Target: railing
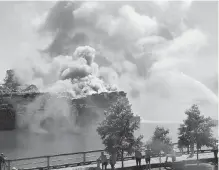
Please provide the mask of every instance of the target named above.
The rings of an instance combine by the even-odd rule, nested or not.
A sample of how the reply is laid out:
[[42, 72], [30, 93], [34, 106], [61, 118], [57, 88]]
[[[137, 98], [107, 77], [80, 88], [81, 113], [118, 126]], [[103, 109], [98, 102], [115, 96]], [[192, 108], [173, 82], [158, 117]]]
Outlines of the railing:
[[[22, 158], [16, 159], [11, 159], [6, 160], [5, 169], [6, 170], [11, 170], [12, 167], [16, 167], [20, 170], [31, 170], [38, 169], [43, 170], [56, 169], [70, 167], [80, 166], [84, 165], [88, 165], [96, 163], [97, 159], [99, 158], [100, 154], [100, 153], [105, 150], [95, 150], [93, 151], [81, 152], [52, 155], [41, 156], [37, 157]], [[136, 158], [132, 155], [133, 156], [124, 156], [124, 161], [133, 160]], [[201, 150], [200, 153], [208, 153], [212, 152], [212, 150]], [[156, 158], [160, 156], [157, 155], [153, 155], [152, 158]], [[175, 153], [179, 156], [180, 152]], [[161, 157], [165, 156], [165, 154], [162, 154]], [[120, 157], [117, 161], [121, 161]], [[109, 155], [106, 156], [109, 158]]]
[[17, 159], [9, 160], [6, 161], [6, 170], [10, 170], [13, 166], [14, 167], [21, 169], [49, 169], [52, 167], [56, 167], [65, 166], [68, 164], [71, 166], [77, 166], [89, 164], [96, 162], [97, 158], [100, 156], [100, 152], [104, 151], [102, 150], [94, 150], [96, 151], [79, 152], [75, 153], [71, 153], [52, 155], [48, 155], [36, 157], [22, 158]]

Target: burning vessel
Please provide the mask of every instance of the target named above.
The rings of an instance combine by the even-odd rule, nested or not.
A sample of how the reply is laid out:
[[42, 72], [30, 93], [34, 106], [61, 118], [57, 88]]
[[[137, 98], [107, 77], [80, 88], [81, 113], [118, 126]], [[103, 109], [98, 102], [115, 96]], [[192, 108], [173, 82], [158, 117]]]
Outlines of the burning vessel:
[[[106, 83], [99, 73], [98, 66], [94, 61], [95, 53], [95, 49], [87, 46], [77, 48], [72, 56], [58, 56], [48, 61], [45, 61], [44, 67], [42, 66], [43, 70], [39, 70], [41, 67], [32, 68], [29, 72], [33, 73], [30, 75], [31, 79], [28, 83], [24, 81], [27, 70], [17, 70], [17, 72], [9, 71], [7, 73], [5, 86], [13, 87], [10, 81], [17, 79], [24, 84], [17, 86], [15, 92], [13, 89], [8, 91], [2, 87], [0, 90], [1, 94], [0, 95], [1, 100], [0, 103], [0, 130], [29, 129], [36, 131], [47, 131], [65, 129], [75, 129], [76, 127], [82, 127], [95, 122], [103, 117], [104, 110], [119, 97], [126, 97], [126, 94], [122, 91], [118, 91], [117, 87]], [[36, 85], [24, 85], [40, 79], [43, 85], [43, 88]], [[15, 83], [16, 85], [20, 83]]]
[[[67, 97], [61, 96], [55, 96], [48, 93], [23, 93], [3, 94], [1, 95], [0, 110], [0, 130], [12, 130], [18, 128], [29, 128], [32, 124], [27, 124], [28, 120], [25, 124], [25, 117], [27, 118], [29, 114], [29, 119], [32, 119], [31, 123], [35, 123], [32, 121], [38, 121], [40, 127], [47, 130], [52, 127], [52, 125], [57, 117], [54, 115], [45, 115], [37, 120], [35, 118], [44, 112], [46, 108], [46, 101], [50, 100], [54, 100], [54, 98], [59, 101], [64, 101], [70, 104], [70, 109], [69, 114], [67, 118], [71, 118], [75, 122], [71, 122], [75, 125], [81, 127], [85, 126], [89, 123], [94, 122], [102, 118], [104, 114], [103, 113], [109, 106], [113, 102], [119, 97], [126, 97], [126, 93], [120, 91], [118, 92], [106, 92], [98, 93], [79, 98], [72, 99]], [[44, 104], [38, 108], [38, 113], [34, 113], [28, 113], [28, 105], [39, 97], [44, 98]], [[58, 119], [58, 121], [62, 121], [62, 119]], [[63, 113], [62, 115], [64, 117]]]

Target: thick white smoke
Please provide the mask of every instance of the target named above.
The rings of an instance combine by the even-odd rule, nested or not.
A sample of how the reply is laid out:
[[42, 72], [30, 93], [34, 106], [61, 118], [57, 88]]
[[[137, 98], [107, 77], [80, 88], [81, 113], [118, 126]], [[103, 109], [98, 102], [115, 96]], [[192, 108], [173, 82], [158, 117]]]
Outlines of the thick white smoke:
[[[17, 109], [21, 111], [18, 114], [18, 120], [17, 124], [19, 128], [25, 127], [32, 131], [39, 133], [48, 132], [56, 132], [64, 130], [69, 130], [75, 132], [78, 128], [76, 124], [77, 111], [70, 101], [74, 98], [78, 98], [96, 93], [116, 91], [117, 87], [110, 84], [106, 84], [104, 81], [99, 78], [99, 69], [97, 64], [93, 61], [95, 57], [95, 49], [88, 46], [79, 46], [75, 51], [72, 56], [58, 56], [43, 64], [48, 66], [48, 72], [43, 72], [39, 73], [38, 70], [40, 68], [33, 68], [33, 73], [38, 75], [38, 77], [41, 81], [40, 92], [48, 93], [51, 95], [45, 94], [38, 97], [32, 102], [22, 109]], [[22, 80], [21, 76], [23, 72], [22, 68], [17, 68], [16, 72], [18, 76], [19, 76], [23, 83], [35, 82], [35, 76], [32, 76], [31, 79]], [[48, 77], [50, 77], [50, 81], [48, 81]]]
[[[202, 112], [214, 118], [217, 118], [217, 62], [217, 41], [216, 36], [217, 32], [214, 19], [217, 14], [216, 5], [212, 2], [207, 3], [186, 1], [154, 1], [130, 2], [76, 1], [67, 2], [64, 1], [53, 4], [46, 8], [44, 3], [33, 3], [32, 8], [38, 11], [36, 15], [21, 16], [25, 29], [30, 22], [26, 18], [30, 16], [30, 20], [37, 16], [34, 25], [34, 29], [39, 28], [41, 41], [36, 40], [36, 32], [26, 30], [19, 35], [31, 34], [30, 39], [24, 40], [26, 45], [20, 50], [11, 50], [11, 46], [9, 51], [28, 51], [28, 60], [24, 60], [23, 56], [18, 58], [16, 65], [20, 65], [23, 69], [17, 67], [17, 73], [23, 82], [30, 84], [36, 84], [42, 91], [57, 92], [68, 91], [69, 95], [74, 97], [80, 95], [107, 90], [108, 88], [103, 81], [110, 84], [115, 84], [121, 89], [127, 92], [129, 99], [132, 104], [134, 112], [138, 112], [146, 121], [153, 121], [158, 119], [161, 121], [169, 121], [170, 117], [173, 122], [180, 122], [184, 117], [184, 111], [193, 104], [198, 102]], [[85, 55], [81, 52], [86, 45], [94, 48], [96, 52], [95, 58], [91, 55]], [[42, 55], [36, 54], [35, 49], [45, 49]], [[26, 9], [18, 11], [34, 11], [24, 5]], [[202, 8], [209, 12], [203, 13]], [[18, 12], [14, 15], [18, 18]], [[82, 55], [87, 57], [78, 57]], [[89, 53], [93, 53], [91, 49]], [[7, 61], [8, 54], [5, 60]]]
[[18, 117], [17, 124], [18, 128], [24, 128], [28, 129], [33, 132], [40, 133], [48, 133], [46, 132], [55, 133], [66, 131], [77, 132], [77, 127], [75, 123], [77, 110], [76, 112], [75, 108], [71, 105], [70, 101], [66, 100], [66, 98], [59, 98], [58, 96], [45, 94], [38, 97], [32, 102], [27, 105], [27, 106], [23, 108], [23, 110], [18, 111]]
[[[117, 87], [114, 85], [107, 84], [99, 78], [99, 67], [94, 61], [96, 51], [92, 47], [86, 46], [79, 46], [71, 56], [58, 56], [47, 61], [45, 60], [41, 67], [36, 67], [39, 65], [33, 65], [31, 71], [32, 69], [32, 75], [29, 77], [24, 77], [24, 73], [26, 68], [16, 68], [17, 75], [24, 84], [35, 83], [41, 92], [60, 93], [66, 93], [71, 94], [71, 98], [76, 98], [92, 94], [117, 90]], [[41, 83], [37, 85], [37, 79]]]

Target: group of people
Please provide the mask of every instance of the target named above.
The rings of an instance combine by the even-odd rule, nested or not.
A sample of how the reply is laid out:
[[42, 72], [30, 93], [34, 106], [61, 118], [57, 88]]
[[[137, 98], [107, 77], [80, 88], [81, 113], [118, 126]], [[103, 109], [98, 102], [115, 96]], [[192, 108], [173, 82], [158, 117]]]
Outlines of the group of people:
[[103, 153], [105, 152], [101, 152], [101, 156], [97, 159], [97, 167], [100, 168], [100, 162], [102, 165], [102, 170], [104, 169], [105, 170], [107, 169], [108, 163], [110, 163], [111, 167], [112, 170], [116, 169], [115, 168], [115, 166], [117, 159], [117, 153], [115, 152], [110, 155], [109, 161], [108, 162], [107, 156]]
[[[146, 169], [151, 169], [151, 162], [152, 152], [150, 148], [147, 148], [145, 151], [145, 155]], [[139, 150], [135, 150], [135, 154], [136, 164], [137, 168], [139, 166], [141, 166], [141, 160], [143, 156], [142, 155], [141, 151]]]
[[[110, 165], [112, 170], [116, 169], [115, 168], [115, 166], [117, 159], [117, 154], [116, 152], [110, 155], [109, 159], [108, 161], [106, 154], [105, 156], [104, 152], [101, 152], [101, 156], [97, 159], [97, 167], [100, 168], [100, 162], [102, 165], [102, 170], [106, 170], [109, 163]], [[145, 157], [146, 167], [147, 169], [151, 169], [151, 165], [150, 162], [152, 154], [151, 150], [150, 149], [146, 149], [145, 152]], [[142, 154], [140, 150], [135, 150], [135, 154], [136, 164], [137, 166], [141, 166], [141, 164]]]

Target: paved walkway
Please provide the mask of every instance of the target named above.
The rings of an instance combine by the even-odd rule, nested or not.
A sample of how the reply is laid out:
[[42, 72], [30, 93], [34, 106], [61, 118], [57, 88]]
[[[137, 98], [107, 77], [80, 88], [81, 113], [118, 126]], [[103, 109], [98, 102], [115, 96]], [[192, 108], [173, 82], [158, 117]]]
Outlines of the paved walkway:
[[[90, 167], [97, 167], [97, 165], [95, 164], [90, 165], [77, 167], [62, 168], [64, 169], [62, 170], [85, 170]], [[179, 157], [176, 157], [176, 162], [182, 161], [185, 160], [196, 160], [196, 156], [195, 154], [192, 158], [188, 158], [188, 155], [183, 155]], [[213, 158], [214, 157], [213, 153], [200, 153], [199, 155], [199, 159], [209, 158]], [[128, 167], [135, 166], [136, 164], [135, 160], [130, 160], [128, 161], [124, 161], [124, 167]], [[158, 163], [159, 163], [159, 158], [152, 158], [151, 160], [151, 164]], [[115, 168], [121, 168], [121, 161], [120, 161], [116, 163]], [[161, 160], [162, 163], [165, 162], [166, 157], [162, 157]], [[142, 165], [145, 165], [146, 164], [143, 158], [142, 160]], [[169, 158], [169, 161], [171, 161], [171, 158]], [[108, 168], [110, 168], [110, 165], [108, 165]], [[154, 170], [156, 170], [155, 168]]]

